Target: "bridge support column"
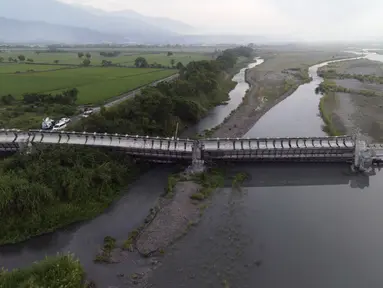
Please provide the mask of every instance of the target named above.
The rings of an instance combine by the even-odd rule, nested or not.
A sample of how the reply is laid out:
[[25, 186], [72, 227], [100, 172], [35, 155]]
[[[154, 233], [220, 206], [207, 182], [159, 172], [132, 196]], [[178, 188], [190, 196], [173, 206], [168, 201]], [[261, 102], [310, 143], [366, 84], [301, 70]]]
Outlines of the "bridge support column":
[[19, 149], [19, 153], [31, 154], [31, 153], [35, 152], [35, 148], [30, 142], [26, 141], [24, 142], [20, 142], [18, 143]]
[[203, 146], [198, 140], [193, 143], [192, 152], [192, 164], [189, 170], [192, 174], [204, 172], [205, 168], [204, 161], [202, 158], [202, 152]]
[[355, 171], [368, 172], [372, 169], [373, 163], [373, 151], [368, 147], [366, 142], [360, 139], [360, 134], [356, 133], [354, 136], [355, 147], [353, 169]]

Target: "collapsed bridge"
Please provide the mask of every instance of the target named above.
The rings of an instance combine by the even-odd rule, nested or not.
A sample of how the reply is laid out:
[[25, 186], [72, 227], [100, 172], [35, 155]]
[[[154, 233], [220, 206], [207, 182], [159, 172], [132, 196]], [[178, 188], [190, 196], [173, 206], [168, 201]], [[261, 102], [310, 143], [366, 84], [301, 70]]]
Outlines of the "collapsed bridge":
[[46, 145], [78, 145], [100, 147], [107, 147], [121, 150], [135, 157], [156, 161], [174, 162], [181, 161], [191, 161], [194, 172], [203, 168], [204, 162], [223, 161], [291, 161], [316, 162], [349, 162], [356, 168], [360, 170], [366, 170], [376, 162], [381, 162], [383, 158], [383, 144], [368, 144], [355, 136], [325, 137], [264, 138], [242, 139], [238, 138], [214, 139], [202, 139], [196, 140], [188, 139], [151, 137], [147, 136], [98, 133], [36, 130], [24, 131], [13, 129], [0, 130], [0, 152], [16, 152], [31, 147], [40, 147]]

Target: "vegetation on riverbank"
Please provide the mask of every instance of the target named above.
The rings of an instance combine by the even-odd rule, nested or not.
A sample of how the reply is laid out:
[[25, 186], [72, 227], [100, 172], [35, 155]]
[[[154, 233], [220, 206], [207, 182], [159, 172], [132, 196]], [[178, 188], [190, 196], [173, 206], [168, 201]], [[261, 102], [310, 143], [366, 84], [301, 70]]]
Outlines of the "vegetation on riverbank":
[[27, 155], [16, 155], [1, 162], [0, 215], [1, 219], [0, 226], [0, 244], [20, 242], [33, 236], [53, 231], [60, 227], [82, 220], [92, 218], [104, 211], [120, 194], [120, 189], [136, 178], [143, 167], [133, 163], [131, 159], [123, 154], [112, 153], [95, 148], [57, 146]]
[[198, 201], [204, 200], [209, 197], [214, 190], [224, 185], [224, 179], [225, 172], [221, 169], [210, 169], [208, 171], [194, 175], [192, 178], [196, 183], [200, 184], [202, 188], [196, 193], [193, 194], [189, 197], [194, 200], [200, 200]]
[[59, 256], [46, 258], [45, 260], [35, 263], [29, 268], [13, 270], [13, 271], [0, 270], [0, 288], [12, 288], [21, 287], [30, 288], [34, 287], [59, 288], [65, 287], [72, 288], [81, 288], [92, 287], [84, 282], [84, 272], [78, 260], [71, 255], [57, 255]]
[[374, 97], [378, 96], [383, 97], [383, 94], [375, 91], [367, 90], [358, 90], [346, 88], [338, 85], [333, 81], [329, 80], [325, 78], [325, 79], [316, 89], [316, 93], [320, 93], [324, 94], [337, 92], [344, 93], [357, 94], [366, 96], [370, 97]]
[[355, 79], [361, 81], [359, 82], [368, 83], [372, 83], [383, 84], [383, 77], [375, 75], [369, 74], [360, 74], [340, 73], [338, 72], [334, 69], [319, 69], [318, 74], [321, 77], [327, 79]]
[[334, 105], [331, 103], [329, 103], [334, 101], [333, 97], [334, 98], [335, 97], [334, 92], [328, 92], [320, 99], [319, 108], [320, 114], [323, 120], [324, 124], [322, 128], [324, 132], [328, 134], [330, 136], [338, 136], [342, 135], [342, 133], [336, 129], [336, 128], [333, 122], [332, 115], [332, 110], [330, 107]]

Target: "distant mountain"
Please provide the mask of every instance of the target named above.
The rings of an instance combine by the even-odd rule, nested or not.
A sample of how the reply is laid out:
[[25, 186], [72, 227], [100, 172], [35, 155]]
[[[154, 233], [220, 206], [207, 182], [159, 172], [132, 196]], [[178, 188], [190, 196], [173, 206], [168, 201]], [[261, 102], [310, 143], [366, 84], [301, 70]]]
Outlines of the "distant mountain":
[[229, 43], [244, 44], [251, 42], [268, 42], [267, 38], [258, 36], [236, 35], [203, 35], [203, 31], [198, 35], [196, 29], [182, 22], [162, 17], [148, 17], [131, 10], [127, 10], [115, 12], [108, 12], [88, 6], [67, 4], [54, 0], [0, 0], [0, 16], [3, 22], [0, 26], [0, 41], [11, 42], [42, 42], [93, 43], [102, 42], [152, 44], [225, 44]]
[[175, 43], [187, 45], [196, 44], [206, 45], [225, 44], [240, 44], [245, 45], [249, 43], [264, 43], [269, 41], [268, 37], [253, 35], [231, 35], [227, 34], [227, 35], [214, 34], [206, 35], [199, 34], [197, 35], [184, 35], [172, 37], [169, 41]]
[[136, 12], [132, 10], [123, 10], [125, 11], [120, 11], [112, 12], [109, 14], [124, 17], [132, 19], [137, 19], [142, 21], [150, 25], [153, 25], [173, 32], [182, 34], [186, 33], [190, 33], [194, 31], [196, 29], [195, 28], [183, 22], [163, 17], [153, 17], [145, 16]]
[[133, 10], [125, 10], [119, 11], [109, 12], [89, 6], [78, 4], [71, 4], [74, 6], [82, 9], [96, 15], [103, 16], [107, 16], [122, 17], [133, 20], [137, 20], [141, 22], [144, 22], [152, 26], [154, 26], [173, 32], [182, 34], [187, 33], [191, 33], [195, 31], [195, 28], [190, 25], [180, 21], [164, 17], [155, 17], [145, 16]]
[[56, 43], [81, 44], [92, 43], [113, 42], [117, 42], [122, 37], [114, 35], [100, 32], [85, 28], [72, 27], [61, 25], [51, 24], [39, 21], [22, 21], [0, 17], [0, 42], [7, 43]]
[[166, 38], [177, 35], [178, 34], [149, 23], [137, 17], [133, 18], [105, 13], [94, 13], [78, 7], [53, 0], [0, 0], [0, 17], [4, 17], [24, 21], [43, 21], [53, 24], [76, 27], [86, 28], [99, 31], [104, 33], [120, 35], [121, 39], [119, 42], [124, 42], [127, 38], [132, 42], [159, 43], [166, 42]]

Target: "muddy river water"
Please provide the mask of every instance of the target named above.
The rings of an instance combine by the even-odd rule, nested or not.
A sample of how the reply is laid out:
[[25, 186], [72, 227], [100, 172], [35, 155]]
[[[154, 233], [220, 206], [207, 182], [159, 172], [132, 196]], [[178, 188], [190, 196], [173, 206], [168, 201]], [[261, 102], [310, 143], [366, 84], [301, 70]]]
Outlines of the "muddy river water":
[[[383, 283], [383, 273], [380, 265], [383, 261], [383, 172], [375, 171], [375, 175], [354, 175], [346, 164], [298, 164], [243, 164], [234, 166], [230, 173], [247, 172], [250, 176], [239, 191], [229, 186], [216, 193], [200, 224], [193, 228], [186, 236], [165, 252], [163, 263], [153, 274], [150, 280], [151, 287], [165, 288], [170, 287], [248, 287], [277, 288], [281, 287], [342, 288], [381, 287]], [[130, 264], [95, 265], [92, 261], [103, 238], [107, 235], [120, 239], [126, 238], [129, 231], [141, 222], [162, 191], [171, 168], [162, 166], [144, 175], [131, 188], [127, 194], [104, 214], [91, 221], [72, 226], [66, 229], [16, 245], [0, 247], [0, 265], [9, 268], [28, 266], [32, 262], [61, 251], [71, 251], [79, 257], [89, 277], [97, 282], [98, 287], [118, 286], [117, 273], [124, 273]], [[317, 136], [324, 135], [321, 129], [322, 122], [318, 114], [319, 97], [314, 91], [321, 80], [316, 74], [318, 64], [309, 69], [314, 81], [298, 88], [296, 92], [273, 108], [258, 121], [245, 137], [284, 136]]]

